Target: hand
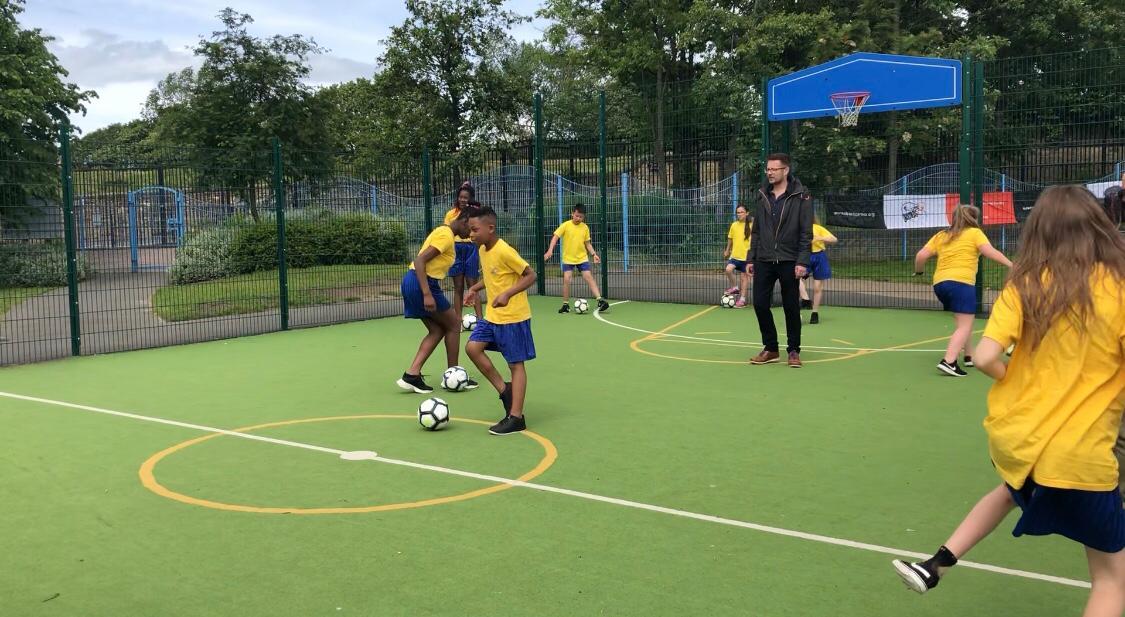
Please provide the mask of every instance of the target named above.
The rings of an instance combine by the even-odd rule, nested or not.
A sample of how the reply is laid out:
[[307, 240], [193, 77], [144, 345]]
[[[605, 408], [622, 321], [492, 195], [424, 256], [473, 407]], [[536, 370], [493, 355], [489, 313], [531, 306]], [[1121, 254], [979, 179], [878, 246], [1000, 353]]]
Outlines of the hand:
[[428, 293], [424, 294], [423, 301], [424, 307], [427, 312], [434, 312], [437, 306], [434, 297]]
[[804, 278], [808, 271], [807, 267], [802, 265], [797, 265], [795, 268], [795, 274], [797, 278]]
[[754, 265], [752, 262], [748, 262], [746, 268], [747, 274], [752, 277], [754, 273]]
[[723, 254], [723, 259], [728, 259], [730, 256], [730, 251], [724, 249]]
[[510, 296], [506, 291], [500, 294], [493, 300], [492, 305], [493, 308], [501, 308], [507, 306]]
[[545, 261], [549, 261], [552, 257], [553, 255], [553, 251], [549, 250], [544, 254], [544, 259]]
[[465, 293], [463, 300], [463, 306], [473, 306], [477, 301], [478, 294], [475, 290], [470, 290]]
[[601, 259], [599, 255], [595, 253], [592, 257], [593, 263], [597, 264], [601, 264]]

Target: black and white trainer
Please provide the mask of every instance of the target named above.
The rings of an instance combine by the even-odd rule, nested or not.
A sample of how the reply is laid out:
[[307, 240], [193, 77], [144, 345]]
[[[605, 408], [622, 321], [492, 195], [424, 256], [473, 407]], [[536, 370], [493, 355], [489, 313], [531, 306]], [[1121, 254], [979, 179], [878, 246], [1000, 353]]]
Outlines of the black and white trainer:
[[938, 585], [940, 577], [936, 571], [930, 569], [928, 564], [921, 562], [915, 562], [911, 563], [900, 560], [893, 560], [892, 564], [896, 572], [908, 588], [920, 594], [924, 593]]
[[501, 421], [489, 428], [489, 433], [493, 435], [503, 436], [524, 431], [526, 427], [525, 419], [521, 416], [506, 415]]
[[397, 386], [404, 390], [420, 394], [428, 394], [433, 392], [433, 388], [427, 385], [424, 381], [421, 375], [411, 375], [405, 372], [402, 377], [396, 381]]
[[943, 360], [938, 363], [937, 368], [948, 375], [956, 377], [965, 377], [968, 375], [965, 371], [961, 369], [957, 362], [949, 363]]

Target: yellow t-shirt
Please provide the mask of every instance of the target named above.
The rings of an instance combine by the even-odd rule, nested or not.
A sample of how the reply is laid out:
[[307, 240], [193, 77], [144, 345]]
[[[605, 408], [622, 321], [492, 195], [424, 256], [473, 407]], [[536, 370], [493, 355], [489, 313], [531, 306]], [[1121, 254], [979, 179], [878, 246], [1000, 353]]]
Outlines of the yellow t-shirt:
[[[737, 220], [731, 224], [728, 233], [728, 238], [731, 242], [731, 259], [746, 261], [748, 252], [750, 247], [750, 239], [746, 237], [744, 223]], [[753, 225], [751, 221], [751, 230]]]
[[587, 262], [589, 258], [584, 243], [592, 241], [588, 225], [584, 223], [575, 224], [571, 221], [566, 221], [557, 227], [553, 235], [560, 238], [562, 246], [562, 264], [575, 265]]
[[824, 227], [818, 224], [813, 224], [813, 240], [811, 244], [811, 252], [816, 253], [823, 252], [826, 248], [825, 242], [822, 240], [818, 240], [818, 238], [832, 238], [835, 236]]
[[[436, 279], [442, 279], [446, 277], [450, 268], [455, 260], [454, 235], [450, 227], [443, 225], [434, 229], [427, 237], [419, 251], [419, 255], [427, 248], [432, 246], [439, 251], [439, 255], [427, 262], [426, 267], [426, 276]], [[409, 269], [415, 269], [412, 262]]]
[[517, 251], [502, 239], [498, 239], [490, 251], [483, 244], [479, 248], [480, 264], [488, 299], [486, 303], [485, 318], [488, 322], [495, 324], [508, 324], [521, 322], [532, 318], [526, 290], [517, 294], [510, 298], [507, 306], [498, 308], [492, 306], [491, 301], [503, 292], [515, 285], [529, 264], [519, 255]]
[[924, 247], [938, 254], [938, 259], [933, 281], [935, 285], [944, 281], [953, 281], [975, 285], [979, 254], [979, 247], [990, 244], [986, 236], [979, 228], [972, 227], [963, 230], [954, 241], [948, 241], [948, 231], [937, 232]]
[[[461, 210], [455, 207], [449, 210], [444, 216], [443, 222], [445, 225], [449, 225], [460, 216]], [[460, 243], [471, 242], [471, 238], [467, 237], [456, 237], [455, 241]]]
[[1118, 467], [1113, 451], [1125, 405], [1125, 360], [1122, 345], [1125, 340], [1125, 311], [1119, 301], [1120, 282], [1108, 277], [1101, 268], [1090, 277], [1095, 306], [1086, 324], [1077, 331], [1070, 319], [1063, 318], [1053, 324], [1034, 353], [1018, 344], [1023, 320], [1019, 296], [1013, 286], [1007, 286], [994, 306], [984, 336], [1006, 348], [1017, 342], [1004, 379], [993, 384], [988, 396], [988, 415], [984, 423], [989, 440], [990, 455], [1001, 478], [1018, 489], [1029, 475], [1040, 486], [1098, 491], [1117, 490], [1119, 480]]

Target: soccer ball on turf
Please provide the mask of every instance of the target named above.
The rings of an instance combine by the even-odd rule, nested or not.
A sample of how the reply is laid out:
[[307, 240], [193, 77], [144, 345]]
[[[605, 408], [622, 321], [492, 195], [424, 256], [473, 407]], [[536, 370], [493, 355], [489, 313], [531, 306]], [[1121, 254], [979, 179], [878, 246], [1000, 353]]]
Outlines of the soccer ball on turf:
[[477, 323], [477, 319], [476, 315], [472, 313], [469, 313], [464, 315], [461, 322], [462, 326], [465, 331], [473, 331]]
[[720, 306], [724, 308], [733, 308], [736, 303], [736, 297], [730, 294], [726, 294], [722, 296], [720, 302]]
[[444, 371], [441, 383], [442, 387], [447, 390], [453, 392], [463, 391], [467, 385], [469, 378], [466, 370], [462, 367], [458, 366], [448, 368]]
[[588, 300], [584, 299], [578, 299], [574, 301], [574, 308], [575, 312], [579, 314], [583, 314], [587, 312], [589, 308]]
[[421, 403], [418, 410], [418, 417], [419, 423], [425, 430], [435, 431], [441, 429], [449, 423], [450, 419], [449, 408], [445, 401], [439, 398], [429, 398]]

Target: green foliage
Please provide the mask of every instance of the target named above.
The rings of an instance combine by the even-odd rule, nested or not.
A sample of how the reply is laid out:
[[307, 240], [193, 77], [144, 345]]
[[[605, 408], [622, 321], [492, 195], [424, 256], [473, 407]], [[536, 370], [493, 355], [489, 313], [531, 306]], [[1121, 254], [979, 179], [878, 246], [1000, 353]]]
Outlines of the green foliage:
[[[42, 243], [8, 242], [0, 243], [0, 287], [62, 287], [67, 285], [67, 264], [65, 246], [60, 240]], [[77, 271], [79, 280], [84, 280], [92, 274], [92, 269], [87, 261], [80, 254]]]

